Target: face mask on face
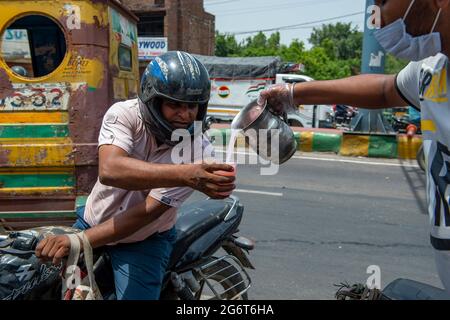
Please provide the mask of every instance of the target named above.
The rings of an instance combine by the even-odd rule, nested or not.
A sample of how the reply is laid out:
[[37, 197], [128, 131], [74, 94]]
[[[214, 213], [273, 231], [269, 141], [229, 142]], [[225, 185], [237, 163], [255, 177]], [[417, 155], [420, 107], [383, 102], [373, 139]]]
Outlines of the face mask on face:
[[399, 58], [411, 61], [419, 61], [431, 56], [433, 56], [442, 51], [442, 47], [440, 33], [434, 31], [442, 10], [440, 9], [435, 20], [431, 31], [429, 34], [416, 37], [412, 37], [406, 30], [405, 20], [416, 0], [413, 0], [407, 10], [403, 18], [401, 18], [387, 26], [374, 32], [374, 36], [382, 47], [388, 52]]

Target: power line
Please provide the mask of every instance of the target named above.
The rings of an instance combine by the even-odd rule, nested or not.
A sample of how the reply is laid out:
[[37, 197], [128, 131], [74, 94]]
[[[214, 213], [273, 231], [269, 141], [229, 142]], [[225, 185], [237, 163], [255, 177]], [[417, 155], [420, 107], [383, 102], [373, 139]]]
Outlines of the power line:
[[[322, 24], [314, 24], [316, 25], [302, 26], [298, 27], [294, 29], [285, 29], [281, 31], [288, 30], [303, 29], [307, 30], [311, 29], [318, 28], [322, 27]], [[190, 40], [207, 39], [214, 39], [216, 38], [215, 34], [208, 37], [209, 36], [199, 36], [189, 37]], [[233, 35], [235, 34], [225, 33], [225, 35]], [[351, 21], [352, 23], [356, 23], [356, 21]], [[263, 32], [265, 31], [260, 31]]]
[[227, 34], [234, 35], [239, 35], [255, 33], [264, 32], [276, 31], [287, 30], [291, 30], [303, 27], [308, 25], [320, 23], [348, 17], [349, 17], [358, 15], [366, 13], [363, 11], [359, 11], [361, 12], [357, 12], [345, 15], [338, 16], [325, 19], [318, 20], [297, 24], [278, 27], [265, 29], [254, 30], [250, 31], [236, 32], [227, 32]]

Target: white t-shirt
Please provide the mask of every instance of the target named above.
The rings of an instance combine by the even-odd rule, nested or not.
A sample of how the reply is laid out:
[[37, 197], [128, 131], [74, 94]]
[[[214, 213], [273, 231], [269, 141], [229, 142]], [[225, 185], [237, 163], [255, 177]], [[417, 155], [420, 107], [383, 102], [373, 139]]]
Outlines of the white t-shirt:
[[408, 102], [421, 109], [423, 139], [428, 166], [427, 174], [428, 182], [428, 199], [432, 241], [433, 246], [437, 249], [450, 250], [450, 215], [449, 200], [450, 190], [448, 186], [450, 179], [449, 163], [450, 159], [450, 97], [448, 75], [448, 58], [442, 54], [418, 62], [411, 63], [403, 70], [399, 74], [396, 81], [399, 91]]
[[[137, 232], [118, 242], [127, 243], [141, 241], [155, 233], [167, 231], [175, 225], [177, 213], [177, 208], [192, 194], [193, 190], [187, 187], [165, 188], [160, 188], [149, 190], [131, 191], [104, 185], [98, 179], [87, 200], [84, 215], [85, 221], [91, 226], [97, 225], [111, 218], [144, 201], [149, 196], [163, 203], [172, 207], [151, 224], [144, 226]], [[165, 144], [158, 146], [155, 138], [145, 127], [139, 108], [138, 99], [115, 103], [105, 114], [99, 136], [99, 145], [114, 145], [121, 148], [128, 153], [130, 157], [147, 162], [165, 164], [173, 164], [171, 153], [174, 148]], [[212, 153], [212, 146], [205, 137], [199, 136], [194, 140], [193, 144], [200, 144], [202, 152], [193, 153], [194, 161], [200, 161], [206, 148]]]
[[421, 130], [422, 130], [424, 150], [427, 162], [427, 197], [430, 226], [430, 235], [431, 243], [435, 250], [436, 259], [439, 275], [446, 288], [450, 293], [450, 208], [449, 204], [450, 198], [450, 119], [449, 60], [442, 53], [419, 62], [412, 62], [398, 74], [396, 82], [400, 94], [413, 106], [420, 108], [422, 121]]

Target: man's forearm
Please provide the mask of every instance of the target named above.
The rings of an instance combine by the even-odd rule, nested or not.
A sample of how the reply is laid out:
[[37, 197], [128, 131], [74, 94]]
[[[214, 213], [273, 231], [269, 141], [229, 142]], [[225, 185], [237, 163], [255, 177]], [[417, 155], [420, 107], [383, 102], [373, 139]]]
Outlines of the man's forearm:
[[153, 222], [166, 212], [170, 207], [163, 204], [155, 200], [153, 200], [144, 202], [133, 207], [119, 215], [112, 218], [84, 232], [87, 236], [92, 247], [95, 248], [119, 241], [133, 234], [145, 226]]
[[394, 107], [398, 106], [399, 99], [394, 97], [393, 89], [395, 81], [395, 76], [391, 75], [361, 75], [340, 80], [318, 81], [300, 83], [295, 85], [294, 98], [295, 104], [313, 105], [322, 104], [341, 104], [372, 109]]
[[121, 157], [103, 164], [99, 175], [101, 183], [111, 186], [128, 190], [144, 190], [156, 188], [185, 186], [185, 182], [182, 178], [182, 171], [186, 169], [184, 165], [160, 164], [151, 163], [131, 158], [132, 157]]

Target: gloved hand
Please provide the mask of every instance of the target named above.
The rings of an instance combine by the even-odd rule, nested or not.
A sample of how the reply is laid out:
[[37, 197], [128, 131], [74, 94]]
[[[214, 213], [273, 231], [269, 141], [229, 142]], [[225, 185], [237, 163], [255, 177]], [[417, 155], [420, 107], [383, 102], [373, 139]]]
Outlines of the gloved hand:
[[277, 84], [273, 85], [266, 89], [261, 92], [257, 102], [259, 106], [264, 106], [266, 102], [273, 113], [280, 115], [287, 112], [295, 110], [293, 92], [294, 88], [294, 84], [283, 83], [285, 84]]

